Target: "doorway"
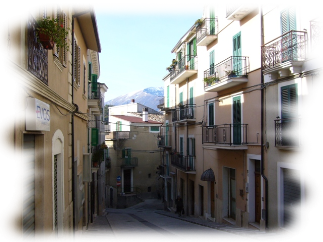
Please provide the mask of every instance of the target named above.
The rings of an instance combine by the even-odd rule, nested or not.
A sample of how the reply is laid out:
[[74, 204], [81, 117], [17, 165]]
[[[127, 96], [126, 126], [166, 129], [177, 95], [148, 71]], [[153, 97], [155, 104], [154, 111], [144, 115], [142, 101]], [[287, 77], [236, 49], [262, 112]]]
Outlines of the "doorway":
[[132, 179], [131, 174], [131, 169], [125, 169], [127, 170], [123, 170], [124, 187], [124, 193], [130, 193], [131, 191], [131, 187], [132, 189], [131, 184]]
[[199, 186], [199, 194], [200, 200], [199, 198], [200, 202], [200, 216], [204, 216], [204, 187], [200, 185]]

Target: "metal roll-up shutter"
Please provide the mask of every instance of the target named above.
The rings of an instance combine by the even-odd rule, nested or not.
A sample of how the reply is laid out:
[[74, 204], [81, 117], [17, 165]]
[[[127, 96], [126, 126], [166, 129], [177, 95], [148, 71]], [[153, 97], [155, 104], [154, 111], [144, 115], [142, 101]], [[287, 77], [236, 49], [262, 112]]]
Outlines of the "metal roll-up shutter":
[[301, 235], [301, 185], [300, 172], [299, 170], [283, 169], [284, 183], [284, 228]]
[[35, 241], [35, 135], [24, 135], [23, 159], [23, 241]]

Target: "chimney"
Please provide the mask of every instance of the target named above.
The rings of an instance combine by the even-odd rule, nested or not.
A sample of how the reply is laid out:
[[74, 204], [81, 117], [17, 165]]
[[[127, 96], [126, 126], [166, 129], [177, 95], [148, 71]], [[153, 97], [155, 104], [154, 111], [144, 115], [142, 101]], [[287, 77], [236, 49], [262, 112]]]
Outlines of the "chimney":
[[142, 110], [143, 114], [142, 117], [144, 122], [148, 122], [148, 108], [143, 108], [143, 112]]
[[135, 103], [135, 99], [131, 99], [131, 103]]

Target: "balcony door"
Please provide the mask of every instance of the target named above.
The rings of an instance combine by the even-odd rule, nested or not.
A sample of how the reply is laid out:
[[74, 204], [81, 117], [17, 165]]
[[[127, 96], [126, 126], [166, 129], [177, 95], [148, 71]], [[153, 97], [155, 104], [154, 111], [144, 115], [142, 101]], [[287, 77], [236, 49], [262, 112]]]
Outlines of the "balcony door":
[[189, 42], [187, 47], [188, 51], [188, 59], [190, 70], [194, 70], [195, 68], [195, 57], [197, 54], [196, 42], [196, 38], [195, 38], [190, 42]]
[[215, 33], [215, 16], [214, 11], [212, 8], [210, 11], [210, 35], [214, 35]]
[[281, 114], [282, 122], [281, 120], [282, 145], [286, 146], [295, 145], [296, 140], [293, 137], [295, 134], [292, 129], [297, 117], [298, 110], [298, 101], [297, 84], [294, 84], [290, 85], [281, 87]]
[[289, 8], [282, 11], [281, 12], [281, 34], [285, 36], [283, 36], [281, 44], [282, 54], [281, 59], [282, 57], [282, 62], [294, 60], [296, 60], [297, 56], [297, 39], [296, 35], [291, 33], [286, 35], [285, 34], [292, 30], [296, 30], [296, 16], [295, 9], [293, 8]]
[[233, 115], [233, 144], [238, 145], [242, 144], [241, 143], [241, 96], [238, 96], [233, 98], [233, 109], [232, 107]]
[[232, 70], [238, 75], [242, 72], [242, 64], [241, 57], [242, 53], [241, 48], [241, 32], [240, 32], [233, 36], [233, 66]]
[[209, 72], [210, 76], [214, 75], [214, 50], [212, 50], [209, 55], [210, 70]]

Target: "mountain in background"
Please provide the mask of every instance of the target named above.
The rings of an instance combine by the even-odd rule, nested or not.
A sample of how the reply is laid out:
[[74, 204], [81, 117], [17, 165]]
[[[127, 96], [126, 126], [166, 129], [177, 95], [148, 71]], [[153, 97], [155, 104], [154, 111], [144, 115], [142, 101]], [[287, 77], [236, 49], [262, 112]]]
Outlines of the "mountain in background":
[[157, 105], [159, 105], [159, 101], [164, 97], [164, 88], [162, 87], [150, 87], [145, 89], [120, 96], [106, 102], [105, 101], [105, 105], [114, 105], [114, 106], [118, 105], [122, 105], [131, 103], [131, 100], [134, 99], [136, 103], [139, 103], [158, 111]]

